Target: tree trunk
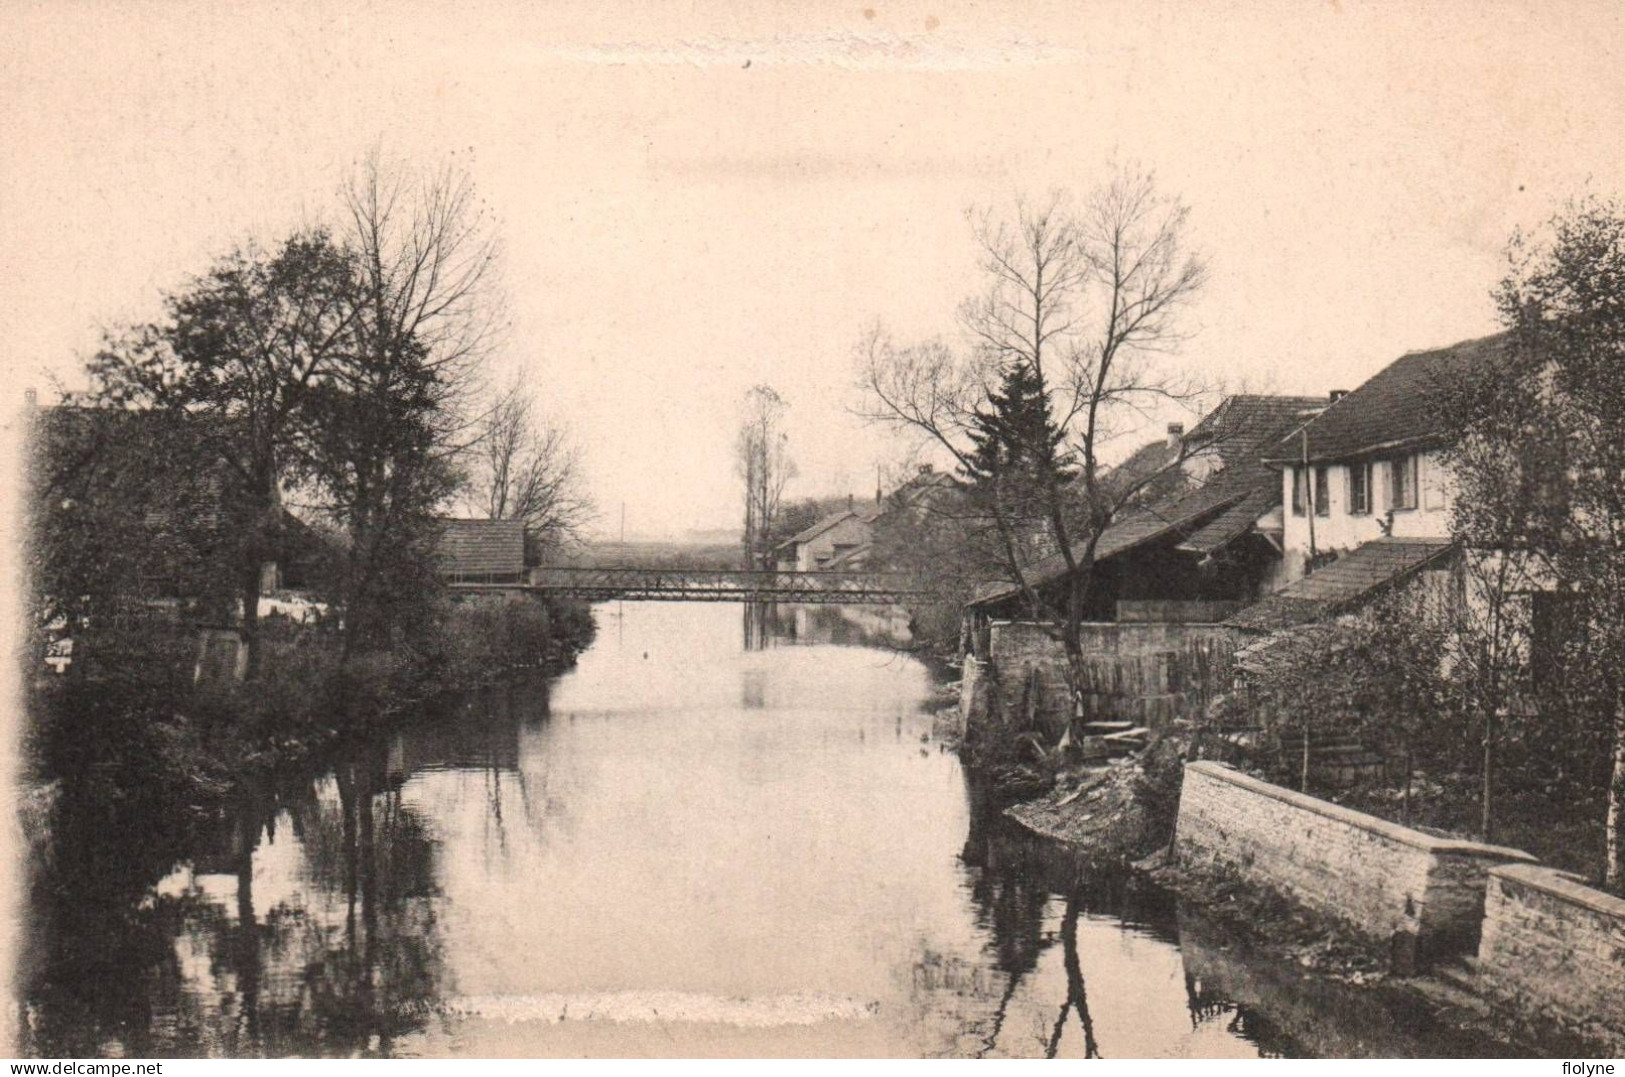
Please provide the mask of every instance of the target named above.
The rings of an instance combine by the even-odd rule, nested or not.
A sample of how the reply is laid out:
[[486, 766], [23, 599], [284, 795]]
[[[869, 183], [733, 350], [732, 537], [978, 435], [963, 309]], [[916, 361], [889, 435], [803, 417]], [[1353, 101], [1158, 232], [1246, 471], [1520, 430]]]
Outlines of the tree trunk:
[[240, 628], [246, 653], [246, 679], [252, 680], [258, 677], [261, 666], [261, 653], [259, 631], [260, 566], [256, 557], [249, 556], [241, 568], [239, 591], [242, 608]]
[[1063, 624], [1063, 645], [1071, 675], [1069, 679], [1072, 699], [1074, 718], [1081, 708], [1083, 688], [1086, 682], [1084, 658], [1081, 646], [1081, 627], [1085, 605], [1087, 601], [1093, 564], [1092, 556], [1087, 556], [1078, 563], [1071, 577], [1066, 614]]
[[1486, 711], [1484, 737], [1482, 752], [1481, 821], [1480, 833], [1482, 842], [1492, 842], [1493, 828], [1493, 763], [1494, 741], [1496, 733], [1495, 714], [1493, 707]]
[[1604, 884], [1610, 892], [1625, 896], [1625, 692], [1615, 697], [1613, 763], [1609, 791], [1605, 830], [1606, 838], [1606, 864]]
[[1300, 791], [1307, 793], [1309, 785], [1311, 755], [1309, 727], [1306, 723], [1302, 728], [1301, 747]]
[[[262, 568], [272, 532], [280, 522], [277, 518], [280, 508], [275, 466], [271, 461], [254, 465], [251, 482], [252, 529], [244, 549], [238, 590], [242, 608], [240, 624], [246, 655], [246, 680], [257, 679], [261, 668], [261, 650], [259, 632], [259, 603]], [[264, 461], [270, 461], [272, 455], [269, 450], [262, 449], [260, 455]]]
[[1410, 740], [1407, 738], [1403, 747], [1403, 755], [1405, 771], [1403, 781], [1402, 806], [1402, 822], [1409, 826], [1411, 815], [1412, 778], [1414, 770], [1413, 752]]

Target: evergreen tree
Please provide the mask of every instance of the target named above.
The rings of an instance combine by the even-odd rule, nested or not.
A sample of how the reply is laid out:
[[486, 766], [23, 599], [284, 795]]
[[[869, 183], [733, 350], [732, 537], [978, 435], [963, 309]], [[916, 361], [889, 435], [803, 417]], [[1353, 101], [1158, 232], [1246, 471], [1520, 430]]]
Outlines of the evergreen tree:
[[[1035, 365], [1023, 359], [1006, 365], [998, 387], [988, 392], [987, 405], [975, 411], [969, 434], [971, 446], [960, 469], [970, 486], [970, 502], [999, 533], [1014, 578], [1022, 579], [1021, 567], [1047, 552], [1045, 541], [1049, 533], [1049, 508], [1054, 502], [1052, 492], [1073, 482], [1078, 470], [1064, 447], [1065, 434], [1052, 417], [1047, 386]], [[1036, 596], [1029, 596], [1035, 608], [1038, 613]]]

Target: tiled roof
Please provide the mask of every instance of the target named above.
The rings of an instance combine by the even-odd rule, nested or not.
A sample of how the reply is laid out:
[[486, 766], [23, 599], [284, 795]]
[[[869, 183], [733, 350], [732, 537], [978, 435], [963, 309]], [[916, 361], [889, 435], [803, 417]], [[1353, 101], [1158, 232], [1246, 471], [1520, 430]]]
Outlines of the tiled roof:
[[449, 575], [483, 575], [516, 574], [524, 572], [524, 522], [519, 520], [447, 519], [440, 521], [443, 528], [438, 548], [442, 572]]
[[1139, 482], [1149, 479], [1168, 468], [1176, 459], [1178, 449], [1165, 438], [1160, 438], [1142, 446], [1108, 472], [1104, 482], [1125, 484]]
[[[1205, 553], [1245, 534], [1256, 520], [1280, 500], [1280, 476], [1258, 460], [1261, 449], [1306, 420], [1325, 402], [1321, 398], [1239, 395], [1227, 399], [1186, 436], [1189, 443], [1209, 445], [1220, 466], [1203, 485], [1127, 512], [1103, 532], [1096, 546], [1095, 561], [1103, 561], [1155, 539], [1186, 531], [1177, 549]], [[1057, 553], [1034, 564], [1028, 572], [1029, 583], [1042, 586], [1065, 575], [1065, 560]], [[1005, 582], [979, 588], [972, 605], [1001, 600], [1018, 592], [1016, 584]]]
[[782, 549], [792, 545], [808, 542], [812, 540], [850, 517], [859, 518], [857, 513], [850, 510], [843, 510], [825, 517], [794, 536], [780, 543], [774, 550]]
[[1216, 439], [1216, 453], [1224, 469], [1257, 463], [1262, 448], [1277, 441], [1288, 432], [1308, 421], [1313, 421], [1329, 406], [1326, 397], [1240, 394], [1228, 398], [1189, 433], [1187, 439], [1199, 444], [1208, 439]]
[[1351, 608], [1376, 591], [1423, 568], [1452, 551], [1453, 543], [1447, 539], [1382, 538], [1362, 545], [1280, 591], [1239, 612], [1227, 622], [1230, 626], [1256, 631], [1271, 631], [1316, 621]]
[[[1398, 446], [1436, 444], [1448, 439], [1444, 396], [1463, 380], [1493, 376], [1505, 347], [1505, 333], [1403, 356], [1331, 406], [1306, 427], [1309, 462], [1348, 459]], [[1284, 439], [1265, 455], [1275, 463], [1294, 463], [1303, 459], [1303, 436], [1295, 434]]]
[[1180, 551], [1206, 555], [1231, 543], [1252, 529], [1260, 518], [1280, 501], [1279, 480], [1272, 472], [1268, 486], [1261, 484], [1211, 520], [1197, 528], [1175, 547]]

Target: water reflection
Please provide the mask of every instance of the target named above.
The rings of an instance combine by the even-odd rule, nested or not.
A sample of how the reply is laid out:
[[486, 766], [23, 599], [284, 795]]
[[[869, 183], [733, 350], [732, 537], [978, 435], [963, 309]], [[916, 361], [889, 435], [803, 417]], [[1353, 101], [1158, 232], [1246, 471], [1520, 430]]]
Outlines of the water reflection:
[[892, 1055], [1126, 1057], [1446, 1051], [1453, 1044], [1415, 1021], [1250, 959], [1166, 896], [1090, 870], [1014, 830], [931, 734], [926, 669], [890, 648], [806, 642], [818, 617], [721, 605], [626, 604], [618, 624], [555, 683], [512, 684], [423, 715], [300, 781], [248, 795], [221, 818], [197, 818], [183, 805], [111, 796], [91, 778], [69, 784], [58, 806], [52, 857], [37, 868], [22, 1009], [25, 1053], [59, 1055]]
[[911, 641], [910, 618], [906, 610], [894, 606], [776, 603], [744, 603], [741, 608], [745, 650], [762, 650], [777, 646], [820, 644], [873, 647], [878, 649], [905, 648]]
[[[417, 1027], [445, 986], [434, 914], [436, 846], [424, 821], [388, 788], [388, 753], [371, 749], [306, 783], [243, 798], [226, 817], [178, 833], [147, 829], [156, 820], [121, 818], [118, 804], [96, 804], [93, 821], [74, 819], [86, 794], [69, 790], [59, 810], [53, 860], [34, 885], [37, 951], [27, 956], [33, 984], [23, 1015], [25, 1045], [40, 1053], [170, 1055], [390, 1054], [397, 1038]], [[113, 844], [97, 840], [97, 833], [120, 835]]]

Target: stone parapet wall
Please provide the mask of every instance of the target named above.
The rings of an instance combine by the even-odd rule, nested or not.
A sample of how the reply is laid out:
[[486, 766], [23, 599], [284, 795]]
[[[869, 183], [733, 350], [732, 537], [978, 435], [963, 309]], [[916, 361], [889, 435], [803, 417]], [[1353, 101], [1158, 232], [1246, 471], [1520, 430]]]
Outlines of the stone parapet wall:
[[1221, 870], [1336, 920], [1387, 952], [1393, 969], [1405, 973], [1444, 953], [1470, 950], [1479, 933], [1488, 871], [1499, 864], [1533, 862], [1534, 858], [1518, 850], [1434, 836], [1264, 782], [1218, 763], [1196, 762], [1185, 768], [1175, 841], [1176, 856], [1184, 867]]
[[1625, 900], [1592, 888], [1562, 872], [1542, 866], [1519, 864], [1494, 868], [1489, 875], [1477, 962], [1485, 985], [1527, 1020], [1554, 1022], [1620, 1052], [1625, 1052]]

